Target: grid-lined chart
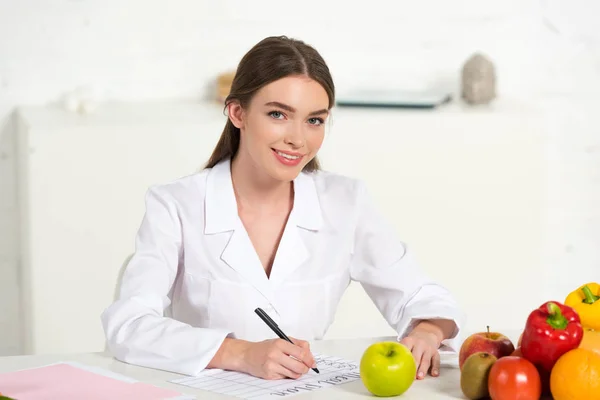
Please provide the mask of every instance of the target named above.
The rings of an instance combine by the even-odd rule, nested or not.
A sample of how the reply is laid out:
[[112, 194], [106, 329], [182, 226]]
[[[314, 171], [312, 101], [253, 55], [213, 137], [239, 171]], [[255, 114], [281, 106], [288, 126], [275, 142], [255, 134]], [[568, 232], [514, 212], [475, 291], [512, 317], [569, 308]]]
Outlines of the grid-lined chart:
[[287, 397], [346, 383], [360, 379], [358, 363], [337, 357], [315, 354], [314, 355], [320, 375], [311, 370], [299, 379], [265, 380], [242, 373], [215, 369], [206, 370], [196, 377], [188, 377], [175, 379], [170, 382], [248, 400], [263, 400]]

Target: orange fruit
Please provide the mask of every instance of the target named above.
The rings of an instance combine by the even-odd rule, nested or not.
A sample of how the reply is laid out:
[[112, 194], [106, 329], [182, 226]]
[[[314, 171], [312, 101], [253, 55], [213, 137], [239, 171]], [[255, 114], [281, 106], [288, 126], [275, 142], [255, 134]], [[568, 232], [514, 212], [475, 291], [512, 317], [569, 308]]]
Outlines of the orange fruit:
[[550, 389], [554, 400], [600, 400], [600, 354], [591, 351], [583, 348], [577, 348], [567, 352], [560, 357], [552, 369], [550, 379]]
[[587, 349], [595, 352], [600, 355], [600, 331], [594, 330], [589, 328], [585, 328], [582, 340], [579, 346], [581, 348]]

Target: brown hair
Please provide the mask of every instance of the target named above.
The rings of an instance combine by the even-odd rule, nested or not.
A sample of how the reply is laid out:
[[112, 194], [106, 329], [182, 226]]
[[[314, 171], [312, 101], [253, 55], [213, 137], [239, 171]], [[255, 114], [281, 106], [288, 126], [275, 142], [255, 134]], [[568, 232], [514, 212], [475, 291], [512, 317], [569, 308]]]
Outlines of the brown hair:
[[[266, 85], [272, 82], [290, 75], [305, 75], [319, 83], [327, 92], [329, 99], [329, 108], [331, 109], [335, 101], [335, 87], [328, 67], [319, 53], [312, 47], [299, 40], [289, 38], [285, 36], [266, 37], [255, 45], [244, 55], [239, 64], [232, 82], [229, 94], [225, 100], [225, 108], [232, 102], [237, 101], [243, 107], [247, 106], [256, 92]], [[240, 130], [228, 119], [218, 142], [205, 168], [211, 168], [221, 161], [235, 156], [238, 150], [240, 141]], [[304, 171], [310, 172], [320, 169], [319, 160], [315, 157], [304, 167]]]

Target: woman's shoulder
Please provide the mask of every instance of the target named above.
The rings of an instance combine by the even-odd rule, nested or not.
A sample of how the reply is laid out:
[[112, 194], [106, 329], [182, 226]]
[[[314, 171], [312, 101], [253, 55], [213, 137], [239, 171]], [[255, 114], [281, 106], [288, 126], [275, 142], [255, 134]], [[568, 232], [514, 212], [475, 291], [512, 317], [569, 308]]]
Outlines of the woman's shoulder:
[[359, 178], [344, 174], [326, 170], [319, 170], [306, 174], [313, 179], [317, 192], [322, 199], [324, 197], [337, 199], [342, 198], [346, 200], [350, 198], [357, 198], [362, 195], [362, 194], [365, 189], [365, 184], [363, 180]]
[[205, 190], [206, 180], [209, 170], [205, 169], [200, 171], [158, 183], [156, 183], [148, 187], [148, 193], [151, 195], [158, 196], [166, 201], [179, 203], [188, 201], [202, 197]]

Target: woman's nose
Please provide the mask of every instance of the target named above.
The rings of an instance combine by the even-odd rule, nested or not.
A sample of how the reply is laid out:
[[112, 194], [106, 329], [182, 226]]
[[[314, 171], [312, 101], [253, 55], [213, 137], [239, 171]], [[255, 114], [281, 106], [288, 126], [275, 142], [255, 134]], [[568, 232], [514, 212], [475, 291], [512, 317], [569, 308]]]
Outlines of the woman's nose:
[[294, 125], [288, 131], [285, 138], [285, 143], [290, 145], [296, 148], [300, 148], [304, 146], [304, 133], [301, 127]]

